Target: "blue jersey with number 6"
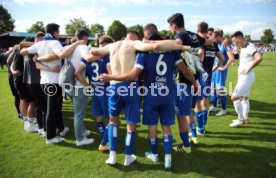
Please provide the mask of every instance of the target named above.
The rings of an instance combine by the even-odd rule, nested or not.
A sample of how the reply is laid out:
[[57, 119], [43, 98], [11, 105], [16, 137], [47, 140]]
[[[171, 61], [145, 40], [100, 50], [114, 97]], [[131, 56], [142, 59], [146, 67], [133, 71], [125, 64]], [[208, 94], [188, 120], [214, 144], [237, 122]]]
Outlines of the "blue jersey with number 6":
[[144, 71], [144, 79], [145, 87], [147, 88], [148, 92], [145, 96], [145, 102], [153, 104], [166, 104], [174, 102], [175, 94], [175, 87], [176, 69], [176, 65], [183, 61], [182, 60], [179, 52], [173, 51], [167, 52], [142, 52], [137, 55], [135, 66], [136, 67]]

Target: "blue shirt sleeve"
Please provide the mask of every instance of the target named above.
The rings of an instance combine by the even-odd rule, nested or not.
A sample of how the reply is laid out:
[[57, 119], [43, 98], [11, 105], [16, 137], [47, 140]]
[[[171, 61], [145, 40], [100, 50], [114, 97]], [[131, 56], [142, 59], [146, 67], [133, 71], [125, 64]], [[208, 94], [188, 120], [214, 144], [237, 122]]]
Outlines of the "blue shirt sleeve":
[[80, 64], [81, 64], [85, 66], [86, 68], [88, 63], [85, 59], [82, 58], [81, 57]]
[[139, 52], [136, 58], [136, 61], [134, 66], [142, 70], [143, 70], [145, 66], [145, 62], [146, 56], [145, 55], [147, 54], [143, 53], [140, 52], [140, 54]]

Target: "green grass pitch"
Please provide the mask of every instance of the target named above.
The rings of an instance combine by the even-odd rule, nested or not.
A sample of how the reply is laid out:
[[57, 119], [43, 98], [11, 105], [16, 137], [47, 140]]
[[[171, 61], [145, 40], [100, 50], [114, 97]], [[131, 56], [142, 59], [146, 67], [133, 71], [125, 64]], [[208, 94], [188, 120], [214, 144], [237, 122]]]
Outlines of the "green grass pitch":
[[[235, 111], [228, 95], [228, 115], [224, 117], [217, 117], [212, 114], [209, 118], [207, 127], [208, 133], [205, 137], [200, 138], [200, 145], [192, 145], [192, 153], [188, 154], [172, 152], [173, 166], [172, 171], [165, 171], [162, 163], [158, 164], [154, 164], [144, 157], [144, 152], [149, 150], [149, 146], [147, 140], [147, 128], [140, 124], [138, 127], [138, 133], [135, 148], [135, 153], [137, 156], [137, 162], [128, 167], [123, 167], [124, 155], [124, 141], [126, 130], [126, 123], [122, 121], [119, 130], [117, 165], [113, 166], [106, 165], [105, 161], [108, 157], [108, 153], [101, 153], [97, 151], [100, 141], [100, 137], [96, 131], [95, 119], [91, 115], [89, 104], [87, 108], [87, 114], [85, 120], [86, 128], [93, 131], [92, 136], [96, 141], [91, 145], [83, 147], [76, 147], [73, 131], [73, 113], [71, 101], [66, 101], [63, 106], [63, 113], [65, 125], [70, 127], [69, 135], [65, 137], [67, 142], [57, 145], [46, 145], [44, 139], [36, 134], [27, 133], [23, 130], [23, 126], [18, 118], [13, 104], [13, 100], [8, 83], [7, 70], [0, 70], [0, 173], [0, 178], [24, 177], [28, 178], [35, 177], [59, 178], [60, 177], [104, 177], [140, 177], [168, 177], [172, 178], [179, 177], [254, 177], [262, 178], [267, 177], [276, 177], [276, 96], [275, 92], [276, 82], [276, 53], [265, 53], [263, 62], [255, 68], [256, 79], [251, 92], [251, 97], [250, 124], [239, 128], [229, 128], [230, 121], [236, 118]], [[237, 67], [234, 66], [229, 68], [228, 82], [233, 82], [232, 86], [235, 86], [237, 78]], [[161, 161], [164, 158], [163, 153], [162, 134], [159, 127], [159, 154]], [[173, 128], [174, 144], [180, 143], [180, 138], [176, 124]]]

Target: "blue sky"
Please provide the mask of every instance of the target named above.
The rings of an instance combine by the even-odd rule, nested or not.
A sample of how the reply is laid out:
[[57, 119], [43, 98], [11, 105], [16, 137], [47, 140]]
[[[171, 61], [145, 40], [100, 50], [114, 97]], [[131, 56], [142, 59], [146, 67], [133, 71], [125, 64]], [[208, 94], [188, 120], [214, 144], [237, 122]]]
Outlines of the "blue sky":
[[24, 31], [37, 21], [42, 21], [46, 24], [52, 22], [57, 23], [61, 25], [61, 32], [65, 33], [64, 25], [71, 19], [82, 17], [88, 24], [99, 23], [105, 26], [105, 31], [113, 20], [119, 20], [127, 26], [138, 24], [144, 25], [150, 22], [155, 23], [159, 29], [169, 29], [166, 20], [171, 14], [178, 12], [184, 14], [186, 29], [191, 31], [195, 31], [199, 22], [204, 21], [214, 28], [222, 28], [225, 32], [232, 33], [237, 30], [241, 30], [246, 34], [251, 35], [252, 39], [259, 39], [262, 34], [264, 29], [271, 28], [276, 36], [276, 0], [230, 0], [226, 1], [220, 0], [199, 0], [195, 1], [189, 0], [0, 0], [0, 1], [8, 10], [16, 21], [16, 31]]

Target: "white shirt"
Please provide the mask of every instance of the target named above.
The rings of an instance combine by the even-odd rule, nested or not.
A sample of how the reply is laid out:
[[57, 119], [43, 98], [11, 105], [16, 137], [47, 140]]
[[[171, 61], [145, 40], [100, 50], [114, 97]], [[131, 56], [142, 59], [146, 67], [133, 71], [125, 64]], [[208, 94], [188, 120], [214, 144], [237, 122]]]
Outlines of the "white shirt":
[[238, 74], [242, 73], [243, 71], [244, 70], [248, 68], [253, 62], [254, 60], [254, 56], [257, 51], [257, 50], [254, 44], [250, 43], [248, 43], [245, 47], [241, 48], [240, 57], [240, 64], [238, 70]]
[[[58, 40], [48, 40], [46, 41], [41, 41], [28, 48], [27, 49], [28, 52], [32, 54], [38, 54], [38, 56], [43, 56], [49, 54], [56, 54], [63, 49], [62, 45], [61, 44]], [[58, 83], [58, 81], [59, 73], [50, 72], [42, 70], [41, 71], [40, 73], [41, 77], [40, 84], [53, 83]], [[45, 66], [50, 67], [61, 66], [61, 61], [62, 60], [58, 59], [56, 60], [55, 60], [47, 62], [42, 62]]]
[[[89, 52], [89, 47], [86, 45], [78, 45], [72, 54], [69, 58], [66, 58], [66, 60], [70, 60], [70, 61], [74, 67], [76, 69], [77, 69], [81, 59], [81, 55], [87, 52], [88, 50]], [[75, 86], [78, 87], [83, 87], [83, 85], [79, 82], [80, 81], [76, 79], [76, 81]], [[82, 74], [83, 78], [85, 78], [85, 70]]]

